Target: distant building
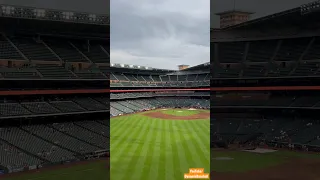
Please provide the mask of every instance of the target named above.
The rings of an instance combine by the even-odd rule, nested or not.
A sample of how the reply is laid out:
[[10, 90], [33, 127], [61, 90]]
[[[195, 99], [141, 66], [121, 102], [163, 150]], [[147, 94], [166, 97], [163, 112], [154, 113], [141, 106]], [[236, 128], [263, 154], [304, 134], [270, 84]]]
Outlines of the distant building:
[[185, 69], [189, 67], [189, 65], [178, 65], [179, 70], [181, 70]]
[[237, 10], [229, 10], [231, 11], [226, 11], [218, 13], [215, 14], [219, 16], [220, 16], [220, 28], [223, 28], [239, 24], [250, 20], [251, 13], [252, 14], [254, 13], [250, 12]]

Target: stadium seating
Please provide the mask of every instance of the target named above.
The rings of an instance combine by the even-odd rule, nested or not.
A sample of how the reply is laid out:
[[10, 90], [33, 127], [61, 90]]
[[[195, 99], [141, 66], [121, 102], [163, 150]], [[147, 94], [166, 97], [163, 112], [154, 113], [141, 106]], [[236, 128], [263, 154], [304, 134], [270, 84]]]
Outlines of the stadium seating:
[[16, 102], [4, 102], [0, 103], [0, 118], [12, 118], [16, 116], [41, 115], [42, 114], [60, 114], [80, 112], [88, 112], [101, 111], [105, 111], [109, 109], [108, 103], [108, 99], [104, 97], [95, 98], [95, 99], [88, 97], [78, 97], [74, 98], [61, 98], [58, 100], [54, 99], [50, 100], [42, 101]]
[[22, 168], [28, 166], [47, 163], [59, 163], [66, 160], [73, 160], [77, 156], [81, 154], [91, 153], [92, 152], [103, 149], [108, 149], [109, 145], [106, 140], [108, 132], [106, 131], [109, 129], [106, 121], [78, 121], [80, 122], [68, 123], [57, 123], [42, 125], [33, 125], [17, 127], [6, 127], [0, 129], [0, 165], [12, 169]]
[[148, 76], [144, 75], [136, 75], [125, 73], [120, 74], [118, 73], [112, 73], [110, 76], [110, 80], [114, 81], [116, 81], [111, 83], [111, 86], [118, 87], [130, 87], [135, 86], [156, 87], [205, 87], [210, 85], [210, 73], [197, 74], [179, 75], [152, 75]]
[[0, 20], [2, 25], [0, 32], [0, 82], [1, 86], [0, 109], [0, 179], [6, 179], [3, 174], [12, 173], [42, 168], [50, 166], [95, 158], [106, 157], [110, 150], [109, 137], [110, 122], [105, 117], [109, 112], [109, 95], [104, 94], [100, 95], [88, 92], [80, 94], [76, 93], [85, 89], [90, 91], [99, 89], [109, 83], [109, 65], [110, 61], [109, 42], [109, 24], [107, 15], [87, 13], [81, 13], [48, 9], [0, 4]]
[[236, 107], [234, 106], [242, 107], [249, 106], [253, 107], [266, 108], [280, 108], [278, 107], [287, 108], [301, 108], [318, 109], [320, 105], [320, 98], [317, 96], [271, 96], [266, 99], [263, 101], [258, 100], [253, 98], [249, 98], [244, 96], [239, 99], [228, 100], [221, 97], [215, 96], [217, 97], [212, 97], [212, 107]]
[[123, 100], [111, 101], [110, 104], [110, 115], [112, 116], [116, 116], [131, 113], [154, 109], [159, 108], [165, 108], [186, 107], [186, 108], [190, 107], [208, 109], [210, 108], [210, 101], [207, 99], [201, 99], [181, 98], [179, 99], [167, 97], [168, 98], [164, 98], [136, 99], [132, 99], [128, 100], [125, 98], [121, 99]]
[[[82, 155], [94, 152], [100, 150], [104, 150], [109, 149], [109, 143], [106, 143], [109, 136], [109, 124], [106, 120], [94, 121], [85, 121], [81, 120], [76, 122], [68, 122], [39, 124], [15, 126], [0, 126], [0, 166], [7, 168], [9, 171], [35, 165], [54, 163], [59, 163], [63, 161], [73, 160]], [[108, 98], [96, 96], [97, 97], [59, 97], [42, 100], [24, 100], [20, 102], [8, 99], [0, 101], [0, 120], [9, 118], [47, 115], [58, 114], [79, 113], [99, 111], [105, 111], [109, 109], [108, 102]]]
[[275, 143], [282, 143], [286, 144], [290, 143], [298, 145], [305, 145], [319, 147], [320, 132], [319, 134], [320, 125], [318, 120], [310, 119], [301, 119], [279, 118], [265, 118], [230, 118], [216, 119], [211, 122], [215, 128], [212, 128], [211, 136], [218, 134], [222, 139], [227, 141], [230, 143], [238, 142], [241, 143], [245, 143], [248, 141], [257, 140]]
[[[107, 64], [110, 58], [107, 45], [93, 42], [89, 47], [86, 41], [77, 41], [66, 39], [60, 39], [44, 38], [38, 39], [20, 35], [18, 36], [1, 35], [0, 36], [0, 61], [5, 61], [5, 63], [0, 63], [0, 78], [11, 79], [32, 79], [36, 78], [55, 79], [107, 79], [106, 73], [102, 68], [100, 71], [98, 64]], [[80, 68], [73, 68], [72, 63], [83, 63], [90, 64]]]
[[319, 76], [320, 64], [318, 60], [320, 56], [318, 49], [320, 45], [320, 37], [302, 37], [300, 38], [279, 39], [273, 40], [263, 40], [239, 42], [220, 42], [214, 43], [218, 50], [218, 54], [213, 56], [213, 60], [217, 65], [213, 67], [213, 78], [230, 78], [253, 77], [282, 77], [305, 76]]

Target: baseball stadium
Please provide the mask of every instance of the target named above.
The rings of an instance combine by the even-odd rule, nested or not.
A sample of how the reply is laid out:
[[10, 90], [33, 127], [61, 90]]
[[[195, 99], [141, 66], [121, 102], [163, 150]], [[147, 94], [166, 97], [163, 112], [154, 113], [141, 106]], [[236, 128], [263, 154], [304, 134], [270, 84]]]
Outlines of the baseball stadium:
[[0, 179], [13, 180], [54, 180], [58, 179], [65, 180], [109, 179], [109, 152], [110, 148], [109, 139], [109, 99], [109, 79], [107, 71], [109, 64], [109, 15], [87, 13], [6, 5], [0, 5], [0, 134]]
[[[320, 105], [319, 93], [320, 85], [320, 56], [319, 51], [320, 45], [319, 28], [320, 2], [314, 2], [296, 8], [252, 20], [246, 21], [218, 29], [212, 29], [211, 45], [214, 49], [211, 64], [214, 64], [211, 82], [212, 93], [211, 98], [211, 177], [217, 180], [272, 180], [276, 179], [289, 180], [315, 180], [320, 178], [320, 125], [318, 112]], [[219, 13], [219, 15], [241, 15], [250, 13], [239, 10]]]
[[110, 149], [111, 179], [126, 180], [143, 180], [184, 179], [184, 174], [188, 174], [190, 168], [204, 168], [204, 172], [209, 178], [210, 164], [210, 115], [209, 111], [210, 107], [210, 93], [209, 89], [210, 77], [210, 62], [192, 67], [177, 71], [153, 68], [140, 66], [120, 64], [111, 64], [110, 71], [110, 124], [111, 130]]

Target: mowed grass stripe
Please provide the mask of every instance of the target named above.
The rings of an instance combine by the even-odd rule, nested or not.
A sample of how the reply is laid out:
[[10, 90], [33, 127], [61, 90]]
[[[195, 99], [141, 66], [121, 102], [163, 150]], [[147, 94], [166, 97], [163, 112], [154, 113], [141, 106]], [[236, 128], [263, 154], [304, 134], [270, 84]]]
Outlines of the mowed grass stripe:
[[209, 139], [207, 138], [201, 138], [201, 135], [199, 134], [203, 134], [207, 133], [207, 137], [209, 137], [208, 131], [201, 129], [198, 128], [200, 123], [192, 123], [195, 121], [187, 121], [185, 127], [189, 130], [192, 135], [191, 138], [190, 143], [188, 143], [189, 149], [193, 149], [190, 151], [194, 152], [192, 156], [193, 160], [197, 163], [192, 166], [195, 168], [209, 168], [208, 164], [209, 164], [210, 159], [206, 156], [210, 154], [209, 141]]
[[[119, 149], [118, 145], [119, 146], [123, 146], [125, 141], [123, 141], [129, 138], [127, 137], [133, 137], [129, 135], [133, 133], [134, 132], [136, 132], [144, 128], [143, 121], [144, 120], [138, 120], [138, 119], [134, 117], [131, 119], [125, 120], [123, 120], [127, 122], [123, 124], [123, 127], [127, 127], [125, 128], [119, 128], [119, 130], [115, 132], [112, 130], [113, 128], [111, 127], [111, 148], [114, 149]], [[117, 152], [119, 151], [114, 151]]]
[[[172, 149], [171, 161], [168, 161], [169, 164], [171, 162], [174, 168], [174, 178], [172, 179], [180, 179], [182, 177], [181, 172], [182, 170], [183, 172], [183, 165], [180, 160], [178, 161], [177, 162], [177, 158], [179, 159], [183, 157], [179, 157], [178, 145], [179, 147], [180, 145], [180, 143], [178, 139], [176, 138], [175, 137], [174, 121], [168, 121], [169, 126], [168, 128], [171, 133], [169, 138], [168, 136], [168, 140], [171, 144], [172, 142], [171, 149]], [[177, 171], [178, 170], [180, 171]]]
[[173, 143], [175, 140], [175, 143], [174, 148], [176, 153], [173, 156], [177, 158], [172, 158], [176, 161], [178, 160], [180, 163], [180, 169], [176, 169], [174, 170], [179, 172], [176, 172], [181, 174], [181, 178], [183, 177], [183, 173], [189, 172], [188, 171], [189, 167], [188, 158], [189, 158], [187, 153], [186, 155], [185, 149], [183, 145], [184, 144], [181, 133], [185, 131], [180, 129], [180, 126], [177, 125], [182, 122], [184, 121], [172, 121], [174, 132]]
[[[131, 133], [129, 133], [123, 134], [118, 136], [124, 136], [120, 139], [119, 139], [115, 141], [119, 144], [118, 146], [114, 146], [114, 141], [112, 141], [111, 146], [111, 175], [113, 180], [113, 178], [117, 179], [121, 179], [119, 178], [124, 175], [124, 172], [128, 171], [128, 166], [127, 166], [130, 160], [135, 156], [134, 152], [131, 151], [132, 146], [137, 146], [137, 143], [132, 142], [132, 137], [137, 138], [144, 136], [144, 132], [147, 128], [147, 126], [144, 126], [144, 122], [143, 120], [135, 119], [137, 120], [131, 119], [133, 120], [126, 120], [129, 121], [137, 121], [137, 127], [135, 128], [128, 128], [125, 130]], [[113, 133], [110, 137], [112, 138]], [[127, 139], [131, 139], [131, 141], [129, 140]]]
[[119, 116], [121, 117], [111, 118], [110, 123], [110, 127], [113, 127], [114, 132], [116, 130], [121, 130], [123, 129], [118, 127], [120, 127], [124, 124], [126, 123], [127, 118], [124, 116]]
[[191, 126], [198, 126], [197, 124], [195, 125], [191, 122], [193, 121], [184, 121], [182, 124], [184, 129], [185, 129], [189, 132], [188, 135], [189, 139], [184, 141], [186, 145], [190, 157], [188, 157], [192, 160], [192, 164], [190, 164], [190, 168], [201, 168], [205, 165], [204, 164], [203, 162], [202, 164], [201, 153], [203, 153], [200, 147], [201, 146], [203, 146], [203, 143], [199, 143], [199, 141], [202, 142], [202, 141], [198, 136], [197, 138], [199, 132], [195, 131], [195, 129]]
[[[114, 136], [110, 139], [112, 140], [114, 139], [115, 141], [118, 137], [118, 135], [122, 134], [125, 129], [121, 128], [127, 126], [129, 122], [128, 123], [128, 119], [125, 117], [118, 117], [120, 118], [115, 118], [111, 119], [110, 134], [110, 135]], [[119, 122], [120, 123], [115, 123], [115, 122]], [[114, 143], [113, 145], [115, 145]]]
[[[113, 155], [117, 155], [121, 154], [133, 145], [138, 139], [134, 138], [137, 136], [142, 136], [143, 130], [145, 130], [147, 128], [144, 124], [143, 120], [127, 120], [130, 121], [134, 121], [136, 122], [136, 126], [131, 128], [128, 128], [124, 130], [119, 132], [119, 134], [117, 134], [113, 133], [112, 136], [116, 136], [119, 138], [115, 139], [113, 138], [111, 146], [112, 146], [113, 154]], [[126, 126], [126, 124], [123, 125]], [[125, 133], [122, 132], [125, 131]]]
[[149, 122], [152, 122], [149, 128], [150, 132], [150, 133], [145, 136], [147, 136], [149, 140], [146, 140], [146, 143], [142, 148], [140, 161], [142, 166], [142, 172], [141, 174], [137, 173], [137, 180], [142, 179], [147, 179], [147, 176], [148, 178], [150, 174], [153, 174], [154, 179], [156, 177], [155, 174], [154, 168], [152, 162], [152, 158], [155, 156], [157, 156], [157, 152], [154, 152], [155, 147], [160, 146], [156, 141], [159, 131], [154, 131], [155, 127], [156, 127], [159, 125], [159, 121], [152, 119], [150, 119]]
[[[110, 135], [111, 133], [115, 134], [119, 134], [119, 131], [123, 131], [123, 128], [121, 128], [125, 123], [126, 125], [126, 120], [122, 119], [123, 120], [117, 119], [118, 120], [113, 119], [109, 120], [111, 121], [110, 126]], [[119, 123], [112, 123], [115, 121], [119, 121]]]
[[[183, 173], [187, 173], [190, 168], [199, 165], [207, 170], [206, 163], [203, 162], [205, 158], [200, 158], [201, 154], [206, 154], [200, 152], [206, 150], [205, 139], [210, 132], [210, 124], [206, 120], [198, 121], [174, 121], [158, 119], [147, 117], [142, 114], [136, 114], [129, 116], [124, 116], [112, 119], [111, 126], [111, 178], [121, 180], [147, 180], [151, 179], [156, 180], [166, 180], [183, 179]], [[116, 169], [116, 173], [114, 173], [113, 165], [121, 169]], [[195, 153], [199, 153], [196, 157], [192, 158]], [[119, 119], [120, 123], [113, 123]], [[194, 143], [191, 141], [199, 141], [198, 143]], [[137, 131], [140, 133], [132, 134]], [[210, 150], [207, 155], [210, 156]], [[156, 124], [151, 124], [153, 122]]]
[[144, 158], [147, 152], [148, 148], [148, 143], [150, 143], [150, 141], [153, 135], [153, 128], [152, 128], [157, 122], [152, 119], [147, 118], [147, 122], [145, 119], [144, 121], [144, 125], [146, 128], [142, 133], [142, 135], [138, 137], [133, 137], [137, 139], [142, 143], [139, 143], [135, 144], [135, 145], [128, 149], [128, 150], [132, 152], [132, 156], [133, 156], [127, 165], [127, 167], [128, 171], [123, 172], [124, 174], [123, 180], [140, 180], [142, 173], [142, 172], [144, 165]]
[[190, 146], [190, 143], [192, 143], [192, 135], [190, 135], [194, 133], [195, 132], [190, 132], [187, 127], [189, 122], [187, 121], [181, 121], [177, 124], [180, 130], [181, 129], [187, 131], [182, 134], [180, 134], [181, 142], [182, 142], [183, 150], [181, 151], [184, 151], [186, 155], [187, 159], [186, 160], [188, 163], [190, 169], [195, 164], [195, 160], [193, 156], [193, 155], [197, 153], [197, 152], [193, 151], [195, 150], [194, 147]]
[[[111, 153], [111, 167], [115, 167], [110, 169], [112, 170], [111, 171], [112, 179], [122, 179], [123, 176], [125, 172], [126, 172], [131, 168], [127, 166], [130, 161], [134, 158], [135, 155], [134, 152], [131, 152], [130, 149], [134, 144], [136, 142], [132, 141], [132, 140], [130, 136], [127, 136], [127, 139], [124, 139], [124, 141], [122, 145], [117, 148], [113, 149], [113, 150]], [[138, 129], [132, 131], [130, 130], [132, 134], [129, 135], [135, 136], [139, 136], [139, 134], [144, 134], [140, 132], [142, 132], [146, 129], [144, 128], [146, 127], [140, 126], [142, 128], [136, 128]]]
[[[128, 155], [133, 154], [133, 150], [132, 152], [131, 148], [138, 145], [143, 142], [138, 138], [144, 136], [144, 132], [146, 131], [148, 127], [144, 125], [145, 123], [145, 121], [140, 119], [138, 119], [127, 120], [129, 121], [135, 121], [137, 122], [136, 127], [128, 128], [126, 128], [126, 131], [130, 133], [123, 133], [118, 135], [122, 138], [120, 138], [113, 141], [116, 141], [118, 145], [116, 146], [114, 145], [112, 149], [113, 150], [113, 154], [114, 156], [123, 157], [128, 157]], [[125, 154], [125, 156], [121, 156], [124, 154]]]
[[[133, 175], [131, 179], [138, 180], [143, 179], [148, 176], [149, 172], [153, 170], [152, 164], [150, 163], [150, 159], [154, 154], [152, 153], [153, 149], [156, 144], [155, 142], [154, 142], [156, 138], [155, 133], [156, 135], [157, 131], [154, 131], [154, 127], [156, 127], [159, 125], [159, 121], [157, 121], [153, 119], [149, 119], [145, 124], [148, 128], [145, 133], [143, 137], [144, 144], [139, 147], [137, 152], [137, 156], [140, 158], [135, 161], [132, 162], [135, 170]], [[126, 178], [124, 179], [130, 179], [130, 177]]]
[[[209, 133], [210, 131], [210, 120], [208, 119], [209, 120], [198, 121], [194, 121], [195, 124], [196, 122], [199, 126], [200, 127], [203, 129], [208, 131]], [[209, 137], [210, 139], [210, 136]]]
[[[158, 174], [159, 170], [158, 172], [159, 167], [159, 163], [158, 162], [161, 150], [160, 151], [161, 145], [161, 134], [165, 132], [162, 131], [155, 131], [157, 132], [153, 135], [156, 137], [154, 142], [155, 142], [156, 145], [155, 146], [153, 149], [152, 154], [153, 154], [150, 161], [150, 167], [151, 169], [149, 170], [147, 178], [143, 179], [144, 180], [154, 179], [156, 177], [161, 176]], [[157, 124], [158, 127], [159, 125], [159, 120], [155, 120], [153, 121], [158, 121]]]
[[[165, 147], [166, 135], [165, 137], [166, 132], [162, 132], [161, 135], [160, 152], [159, 151], [160, 155], [158, 161], [159, 165], [158, 170], [158, 177], [154, 178], [158, 180], [163, 180], [168, 172], [168, 171], [165, 166], [166, 166], [166, 151]], [[160, 120], [160, 129], [163, 130], [164, 130], [166, 121], [162, 120]]]
[[168, 180], [176, 179], [177, 173], [174, 169], [178, 169], [181, 167], [175, 167], [173, 163], [172, 164], [172, 159], [176, 159], [176, 157], [173, 157], [173, 153], [172, 155], [173, 150], [172, 146], [174, 146], [176, 145], [176, 141], [173, 139], [171, 137], [172, 132], [173, 132], [170, 127], [171, 127], [172, 121], [165, 121], [165, 126], [164, 128], [168, 131], [162, 132], [166, 134], [165, 142], [166, 152], [170, 152], [171, 153], [166, 153], [166, 165], [165, 163], [166, 169], [172, 170], [167, 172], [171, 172], [172, 173], [167, 173], [165, 179]]
[[[201, 147], [203, 152], [206, 154], [210, 154], [210, 124], [209, 119], [208, 121], [204, 123], [197, 121], [192, 121], [192, 126], [194, 130], [194, 132], [197, 132], [197, 138], [199, 138], [204, 145], [198, 147]], [[204, 126], [202, 126], [206, 123], [208, 125]], [[209, 162], [209, 159], [208, 160]]]

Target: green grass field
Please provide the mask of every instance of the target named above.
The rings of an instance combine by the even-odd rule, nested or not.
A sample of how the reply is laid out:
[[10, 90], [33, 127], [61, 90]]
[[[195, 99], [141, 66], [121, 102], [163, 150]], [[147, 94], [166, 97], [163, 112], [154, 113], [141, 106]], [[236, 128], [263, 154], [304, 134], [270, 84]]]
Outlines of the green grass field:
[[19, 174], [11, 177], [7, 177], [3, 178], [0, 175], [0, 179], [11, 180], [105, 180], [109, 179], [109, 172], [107, 169], [107, 165], [106, 161], [100, 161], [96, 162], [91, 162], [87, 164], [77, 165], [69, 167], [61, 168], [53, 170], [49, 169], [43, 169], [39, 171], [41, 172], [35, 172], [23, 174]]
[[[53, 169], [43, 169], [38, 172], [20, 174], [10, 177], [0, 177], [0, 179], [13, 180], [105, 180], [109, 179], [111, 174], [111, 179], [120, 180], [176, 180], [183, 179], [183, 174], [188, 172], [188, 168], [204, 168], [207, 174], [210, 168], [210, 125], [209, 118], [204, 120], [187, 120], [189, 121], [155, 119], [143, 115], [142, 113], [126, 116], [122, 116], [111, 119], [111, 172], [108, 171], [106, 161], [91, 162], [86, 164], [73, 166], [66, 166], [62, 168]], [[160, 111], [166, 114], [180, 116], [186, 116], [198, 113], [201, 111], [181, 110], [172, 110]]]
[[[205, 172], [208, 173], [210, 168], [210, 126], [209, 117], [205, 120], [165, 120], [152, 118], [142, 115], [145, 113], [140, 113], [127, 116], [116, 117], [111, 119], [111, 172], [111, 179], [120, 180], [178, 180], [183, 179], [183, 174], [188, 172], [188, 168], [205, 168]], [[201, 111], [181, 110], [184, 112], [178, 112], [178, 110], [168, 110], [160, 112], [178, 116], [184, 116], [198, 113]]]
[[[278, 165], [284, 162], [289, 158], [319, 158], [320, 156], [317, 154], [310, 154], [288, 151], [280, 151], [269, 153], [261, 154], [248, 152], [238, 151], [217, 151], [211, 150], [211, 171], [220, 172], [244, 172], [254, 170], [261, 169], [272, 166]], [[218, 157], [229, 157], [234, 159], [232, 160], [225, 160], [227, 161], [219, 160], [213, 160]]]

